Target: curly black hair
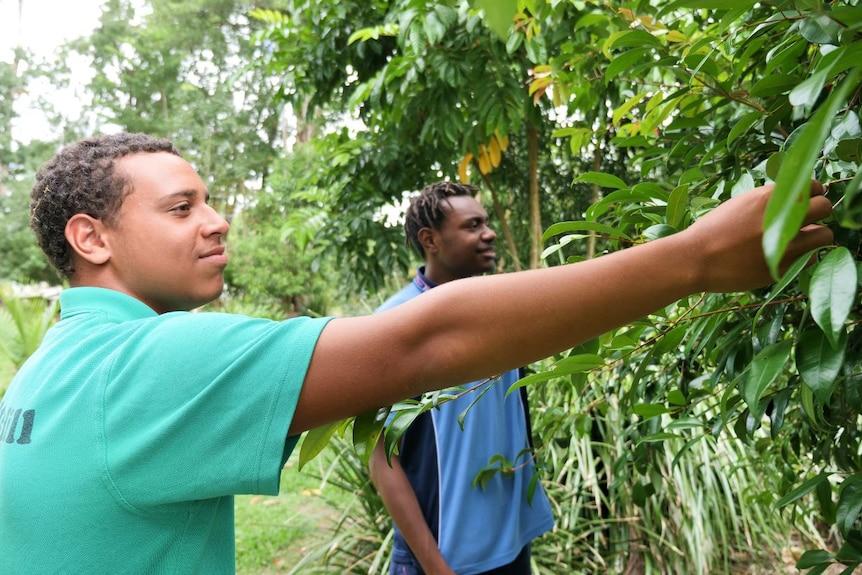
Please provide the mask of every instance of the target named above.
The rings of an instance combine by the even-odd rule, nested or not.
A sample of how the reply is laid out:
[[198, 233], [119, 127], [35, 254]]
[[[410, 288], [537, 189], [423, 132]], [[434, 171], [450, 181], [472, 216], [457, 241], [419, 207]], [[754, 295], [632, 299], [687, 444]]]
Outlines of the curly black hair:
[[479, 188], [475, 186], [447, 181], [440, 181], [426, 186], [412, 199], [406, 211], [404, 227], [407, 243], [417, 250], [418, 254], [424, 258], [424, 251], [418, 237], [419, 231], [423, 228], [439, 229], [439, 227], [446, 218], [446, 213], [444, 205], [448, 205], [447, 198], [457, 196], [474, 196]]
[[83, 213], [112, 225], [125, 196], [132, 191], [131, 184], [124, 176], [114, 173], [115, 160], [131, 154], [165, 152], [180, 156], [178, 151], [169, 140], [136, 133], [121, 133], [111, 135], [88, 138], [65, 147], [43, 166], [37, 174], [30, 196], [30, 225], [42, 250], [62, 277], [68, 279], [75, 274], [71, 248], [65, 237], [65, 227], [72, 216]]

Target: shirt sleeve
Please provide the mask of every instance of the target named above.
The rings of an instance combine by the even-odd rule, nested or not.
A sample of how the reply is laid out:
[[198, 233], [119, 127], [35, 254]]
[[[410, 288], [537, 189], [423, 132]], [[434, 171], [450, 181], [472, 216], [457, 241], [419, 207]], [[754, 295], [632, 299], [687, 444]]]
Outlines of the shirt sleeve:
[[143, 324], [120, 345], [105, 376], [100, 440], [103, 444], [106, 476], [126, 503], [139, 508], [241, 493], [277, 494], [282, 464], [296, 440], [285, 441], [316, 342], [328, 319], [296, 318], [281, 322], [218, 313], [196, 314], [165, 314]]

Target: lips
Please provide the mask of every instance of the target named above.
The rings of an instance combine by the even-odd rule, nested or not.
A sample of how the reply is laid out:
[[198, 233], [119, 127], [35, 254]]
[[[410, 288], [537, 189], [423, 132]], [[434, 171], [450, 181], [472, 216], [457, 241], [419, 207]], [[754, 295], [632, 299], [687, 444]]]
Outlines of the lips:
[[201, 255], [200, 258], [221, 265], [226, 265], [227, 261], [227, 257], [225, 253], [225, 248], [222, 244], [209, 250]]
[[483, 256], [489, 258], [496, 258], [496, 253], [494, 248], [490, 246], [490, 248], [479, 250], [478, 253]]

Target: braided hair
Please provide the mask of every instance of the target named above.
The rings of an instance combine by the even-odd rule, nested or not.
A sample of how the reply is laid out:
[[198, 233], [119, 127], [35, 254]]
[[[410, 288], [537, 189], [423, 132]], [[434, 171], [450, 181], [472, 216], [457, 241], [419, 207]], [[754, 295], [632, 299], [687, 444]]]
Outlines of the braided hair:
[[478, 189], [476, 186], [446, 181], [441, 181], [425, 186], [411, 201], [406, 212], [404, 226], [406, 241], [424, 258], [424, 251], [418, 237], [419, 231], [424, 228], [438, 229], [447, 216], [446, 208], [449, 204], [447, 198], [457, 196], [474, 196]]
[[131, 181], [115, 172], [115, 161], [125, 156], [140, 153], [166, 152], [179, 156], [180, 154], [170, 141], [136, 133], [122, 133], [85, 139], [70, 145], [60, 151], [38, 171], [30, 196], [30, 224], [39, 244], [51, 263], [63, 278], [70, 279], [75, 273], [71, 247], [65, 237], [65, 227], [72, 216], [83, 213], [112, 225], [126, 195], [132, 191]]

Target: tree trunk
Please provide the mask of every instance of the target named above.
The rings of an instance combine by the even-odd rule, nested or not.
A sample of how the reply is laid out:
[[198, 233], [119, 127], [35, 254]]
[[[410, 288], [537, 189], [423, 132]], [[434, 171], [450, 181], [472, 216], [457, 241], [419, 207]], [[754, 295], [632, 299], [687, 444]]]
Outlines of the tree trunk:
[[[482, 174], [485, 185], [489, 191], [492, 199], [494, 211], [509, 252], [511, 254], [514, 271], [520, 271], [523, 269], [520, 259], [518, 249], [509, 225], [508, 215], [499, 201], [498, 197], [491, 183], [486, 174]], [[476, 165], [477, 171], [481, 172]]]
[[529, 194], [530, 248], [530, 269], [538, 269], [540, 264], [542, 228], [539, 193], [538, 170], [538, 135], [532, 122], [527, 122], [527, 130], [529, 169]]
[[[595, 255], [597, 241], [596, 236], [592, 234], [588, 236], [586, 259], [592, 259]], [[601, 150], [599, 146], [596, 146], [593, 156], [593, 171], [600, 171], [601, 165]], [[601, 193], [600, 188], [597, 183], [591, 186], [592, 193], [591, 196], [590, 205], [595, 204], [600, 199]]]

